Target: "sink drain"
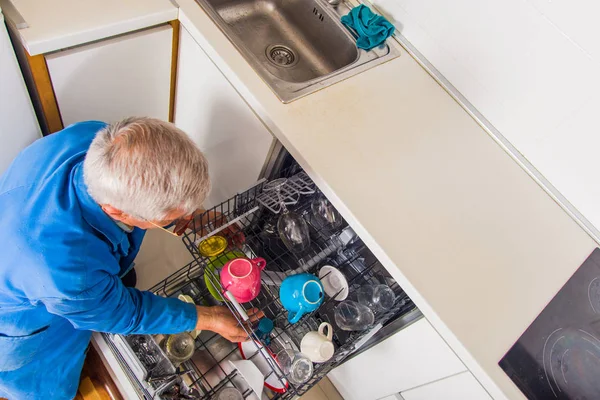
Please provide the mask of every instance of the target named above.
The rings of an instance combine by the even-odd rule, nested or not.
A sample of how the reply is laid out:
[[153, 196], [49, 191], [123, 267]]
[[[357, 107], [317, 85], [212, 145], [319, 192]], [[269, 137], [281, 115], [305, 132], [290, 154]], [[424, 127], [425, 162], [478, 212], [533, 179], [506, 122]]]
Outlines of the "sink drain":
[[298, 58], [292, 49], [286, 46], [282, 45], [272, 45], [266, 48], [266, 53], [267, 59], [273, 64], [279, 67], [290, 67], [294, 65], [298, 62]]

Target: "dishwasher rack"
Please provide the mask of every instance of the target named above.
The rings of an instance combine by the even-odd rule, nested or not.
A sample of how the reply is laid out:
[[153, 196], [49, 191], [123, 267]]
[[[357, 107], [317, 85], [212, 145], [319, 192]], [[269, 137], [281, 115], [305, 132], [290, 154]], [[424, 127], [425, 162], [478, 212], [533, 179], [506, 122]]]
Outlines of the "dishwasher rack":
[[[218, 277], [210, 266], [214, 260], [200, 254], [197, 244], [209, 237], [218, 234], [226, 237], [231, 246], [218, 258], [232, 259], [242, 254], [250, 258], [263, 257], [268, 264], [262, 273], [262, 286], [259, 294], [253, 301], [241, 304], [244, 309], [257, 308], [263, 311], [265, 316], [273, 320], [276, 328], [272, 333], [270, 345], [261, 342], [251, 329], [245, 329], [260, 349], [252, 357], [262, 357], [270, 367], [269, 375], [288, 389], [281, 393], [265, 389], [262, 398], [277, 399], [291, 399], [305, 393], [335, 367], [342, 363], [355, 352], [387, 322], [413, 311], [416, 307], [376, 258], [347, 225], [333, 231], [319, 224], [312, 216], [310, 204], [313, 196], [321, 194], [304, 172], [291, 176], [283, 190], [286, 206], [304, 217], [310, 227], [311, 247], [299, 254], [290, 252], [279, 238], [276, 229], [277, 205], [263, 189], [265, 181], [195, 217], [183, 235], [183, 242], [194, 258], [192, 262], [153, 287], [149, 290], [164, 297], [176, 297], [182, 294], [190, 295], [198, 306], [226, 305], [243, 327], [243, 318], [228, 299], [217, 299], [210, 294], [206, 279], [221, 291]], [[377, 316], [373, 327], [364, 331], [347, 332], [338, 328], [333, 317], [334, 307], [338, 302], [329, 296], [316, 311], [305, 315], [296, 324], [289, 324], [286, 312], [279, 299], [279, 284], [285, 277], [301, 272], [307, 272], [318, 275], [318, 270], [325, 264], [333, 265], [345, 274], [349, 284], [351, 298], [354, 291], [364, 284], [386, 284], [396, 293], [396, 301], [393, 308]], [[224, 387], [233, 386], [239, 389], [247, 399], [254, 394], [236, 370], [230, 367], [228, 361], [242, 359], [238, 347], [212, 332], [204, 331], [196, 338], [196, 354], [179, 368], [187, 374], [158, 388], [153, 387], [147, 383], [153, 372], [144, 367], [134, 378], [145, 387], [144, 396], [150, 398], [177, 398], [164, 396], [169, 386], [177, 384], [198, 398], [211, 399]], [[334, 356], [325, 363], [314, 364], [314, 373], [308, 382], [297, 386], [288, 382], [277, 364], [263, 353], [282, 347], [299, 349], [301, 339], [307, 332], [316, 330], [321, 322], [329, 322], [333, 327]]]

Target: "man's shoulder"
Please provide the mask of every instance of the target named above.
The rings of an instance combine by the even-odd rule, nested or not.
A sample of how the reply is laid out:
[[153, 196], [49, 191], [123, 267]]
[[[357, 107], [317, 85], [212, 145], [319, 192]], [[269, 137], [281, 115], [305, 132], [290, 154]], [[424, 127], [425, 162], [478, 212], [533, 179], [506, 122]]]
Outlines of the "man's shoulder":
[[75, 154], [86, 152], [97, 133], [99, 131], [106, 127], [106, 123], [98, 121], [87, 121], [73, 124], [60, 131], [47, 136], [38, 140], [22, 151], [14, 162], [25, 161], [32, 158], [37, 158], [41, 161], [51, 162], [55, 159], [67, 158]]
[[[46, 155], [57, 155], [57, 149], [59, 154], [67, 154], [81, 151], [82, 149], [87, 150], [91, 142], [98, 132], [108, 125], [100, 121], [86, 121], [73, 124], [60, 131], [44, 137], [36, 141], [21, 152], [20, 155], [31, 156], [40, 153]], [[17, 157], [16, 161], [25, 157]]]

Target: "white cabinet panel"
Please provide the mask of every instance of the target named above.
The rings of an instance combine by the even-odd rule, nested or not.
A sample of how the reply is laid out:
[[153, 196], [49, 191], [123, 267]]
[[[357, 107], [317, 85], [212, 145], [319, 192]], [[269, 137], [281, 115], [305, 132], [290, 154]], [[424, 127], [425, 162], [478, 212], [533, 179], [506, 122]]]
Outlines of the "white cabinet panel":
[[3, 173], [20, 151], [42, 135], [20, 70], [5, 26], [3, 16], [0, 12], [0, 143], [2, 143], [0, 150], [0, 175]]
[[270, 149], [273, 138], [266, 128], [188, 32], [182, 26], [180, 40], [174, 123], [190, 135], [208, 158], [212, 185], [212, 190], [204, 206], [210, 207], [246, 189], [256, 182]]
[[463, 364], [433, 328], [427, 320], [423, 318], [374, 347], [332, 371], [328, 376], [345, 400], [375, 400], [446, 377], [467, 370]]
[[413, 389], [401, 393], [403, 400], [438, 400], [442, 399], [447, 400], [491, 400], [490, 396], [483, 388], [470, 372], [465, 372], [460, 374]]
[[146, 233], [139, 252], [135, 260], [135, 266], [137, 274], [137, 279], [136, 288], [143, 290], [148, 290], [162, 280], [174, 273], [193, 260], [192, 256], [185, 246], [181, 239], [159, 229], [150, 229]]
[[398, 393], [396, 394], [391, 395], [380, 399], [378, 400], [404, 400], [402, 396]]
[[92, 119], [113, 122], [128, 116], [147, 116], [168, 120], [169, 112], [172, 42], [173, 29], [169, 24], [158, 27], [46, 55], [47, 64], [64, 125], [67, 126], [75, 122]]

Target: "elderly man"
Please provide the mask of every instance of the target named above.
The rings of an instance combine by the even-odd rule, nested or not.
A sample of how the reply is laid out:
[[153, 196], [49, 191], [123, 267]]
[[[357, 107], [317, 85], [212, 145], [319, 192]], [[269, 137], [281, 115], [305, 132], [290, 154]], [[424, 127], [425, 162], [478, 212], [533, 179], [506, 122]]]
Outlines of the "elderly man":
[[12, 399], [71, 399], [76, 395], [80, 373], [92, 331], [126, 334], [169, 334], [197, 329], [214, 331], [233, 341], [244, 341], [247, 335], [225, 307], [197, 307], [172, 298], [164, 298], [125, 286], [120, 279], [129, 270], [141, 244], [146, 229], [165, 226], [189, 218], [203, 201], [209, 189], [207, 163], [201, 152], [184, 133], [170, 124], [149, 118], [131, 118], [110, 126], [100, 122], [78, 123], [34, 143], [20, 154], [0, 180], [0, 396]]

